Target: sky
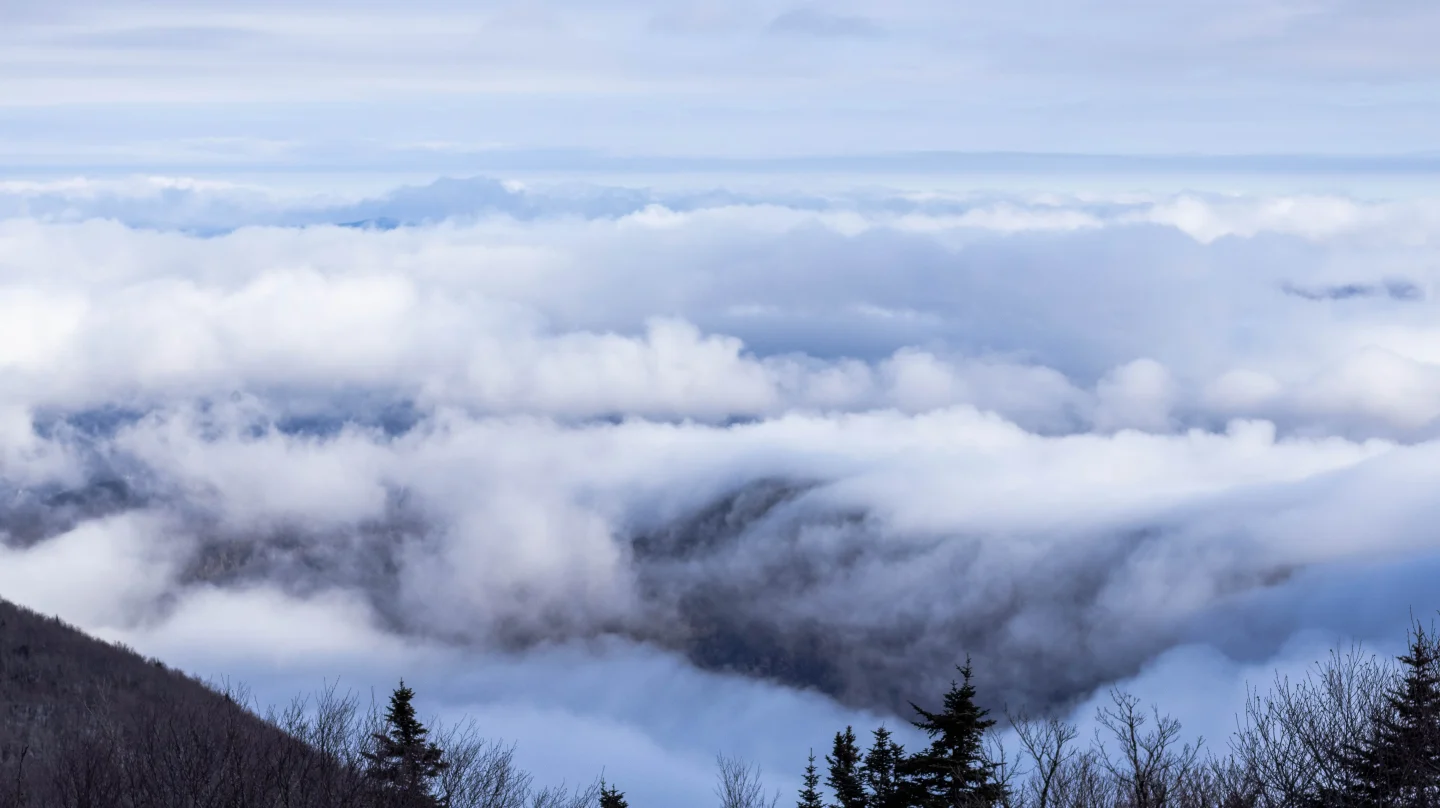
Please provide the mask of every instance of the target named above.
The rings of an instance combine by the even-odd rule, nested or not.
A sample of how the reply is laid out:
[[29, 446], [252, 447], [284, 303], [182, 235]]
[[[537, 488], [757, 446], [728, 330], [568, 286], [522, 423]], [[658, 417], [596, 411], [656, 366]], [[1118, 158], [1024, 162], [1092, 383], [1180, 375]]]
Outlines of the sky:
[[1029, 0], [1000, 4], [965, 0], [794, 4], [772, 0], [580, 2], [345, 2], [114, 2], [5, 0], [0, 15], [0, 166], [36, 171], [76, 167], [391, 167], [454, 172], [561, 158], [796, 158], [942, 151], [1119, 154], [1292, 154], [1388, 155], [1431, 152], [1440, 125], [1437, 58], [1429, 40], [1440, 12], [1421, 0], [1223, 0], [1207, 3]]
[[602, 771], [640, 806], [706, 804], [717, 752], [755, 762], [788, 799], [811, 748], [823, 751], [836, 729], [888, 724], [912, 747], [906, 701], [936, 698], [967, 654], [986, 705], [1053, 712], [1087, 725], [1108, 686], [1128, 687], [1222, 749], [1247, 692], [1351, 642], [1393, 652], [1411, 616], [1438, 610], [1434, 488], [1440, 442], [1440, 202], [1434, 5], [1396, 0], [1357, 2], [668, 3], [0, 2], [0, 594], [199, 674], [243, 681], [270, 704], [336, 680], [368, 696], [406, 677], [426, 715], [476, 718], [544, 782], [587, 783]]

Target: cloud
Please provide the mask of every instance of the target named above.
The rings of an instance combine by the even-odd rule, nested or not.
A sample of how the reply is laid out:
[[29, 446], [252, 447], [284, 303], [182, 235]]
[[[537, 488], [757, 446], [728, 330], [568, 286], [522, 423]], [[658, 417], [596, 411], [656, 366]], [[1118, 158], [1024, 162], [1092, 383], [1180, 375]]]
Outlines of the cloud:
[[185, 50], [201, 50], [209, 52], [228, 49], [245, 44], [261, 36], [256, 32], [245, 28], [213, 26], [175, 27], [156, 26], [113, 30], [78, 37], [78, 44], [101, 49], [134, 49], [150, 51]]
[[366, 689], [405, 674], [447, 716], [469, 708], [535, 753], [526, 761], [556, 778], [668, 768], [648, 794], [670, 804], [708, 794], [710, 757], [721, 749], [754, 758], [788, 788], [808, 749], [845, 724], [900, 723], [906, 701], [938, 692], [961, 653], [971, 652], [991, 703], [1085, 710], [1099, 688], [1126, 680], [1167, 698], [1185, 687], [1224, 696], [1241, 677], [1294, 661], [1324, 635], [1369, 640], [1395, 635], [1409, 614], [1439, 607], [1428, 581], [1440, 388], [1434, 323], [1435, 218], [1429, 201], [1199, 194], [799, 193], [643, 189], [467, 180], [332, 198], [213, 181], [76, 179], [0, 186], [0, 593], [200, 671], [253, 680], [268, 699], [339, 673]]
[[883, 36], [884, 29], [872, 19], [857, 15], [838, 15], [810, 7], [798, 7], [786, 11], [775, 18], [768, 27], [774, 33], [831, 38], [849, 38], [872, 39]]
[[1396, 300], [1412, 300], [1421, 298], [1424, 293], [1416, 284], [1402, 279], [1394, 279], [1381, 284], [1348, 284], [1327, 286], [1315, 288], [1305, 288], [1287, 284], [1283, 288], [1285, 293], [1309, 300], [1342, 300], [1372, 297], [1383, 295]]

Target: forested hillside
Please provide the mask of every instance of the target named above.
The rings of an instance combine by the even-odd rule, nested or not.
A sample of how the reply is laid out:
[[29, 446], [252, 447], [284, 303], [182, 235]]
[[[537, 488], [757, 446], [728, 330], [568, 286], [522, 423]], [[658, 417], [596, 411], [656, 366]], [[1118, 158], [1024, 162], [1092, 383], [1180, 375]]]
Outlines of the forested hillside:
[[[1186, 736], [1179, 722], [1121, 690], [1111, 690], [1094, 717], [1093, 739], [1060, 718], [987, 710], [973, 684], [969, 660], [937, 703], [912, 705], [912, 723], [930, 739], [922, 748], [906, 750], [883, 725], [861, 736], [848, 726], [830, 738], [821, 761], [812, 752], [800, 792], [792, 798], [764, 788], [757, 767], [719, 756], [715, 797], [721, 808], [764, 808], [794, 801], [799, 808], [954, 808], [965, 805], [1028, 808], [1295, 808], [1306, 806], [1369, 808], [1440, 805], [1440, 638], [1416, 624], [1406, 654], [1391, 662], [1356, 650], [1334, 654], [1299, 681], [1279, 680], [1252, 696], [1232, 738], [1209, 744]], [[289, 808], [629, 808], [622, 786], [598, 781], [578, 789], [537, 787], [514, 763], [513, 748], [482, 738], [474, 726], [429, 728], [416, 716], [413, 691], [401, 682], [386, 707], [363, 710], [355, 697], [331, 688], [261, 715], [240, 691], [220, 689], [23, 608], [0, 600], [0, 805], [147, 808], [282, 806]]]
[[444, 762], [422, 779], [424, 799], [388, 778], [383, 739], [395, 727], [378, 710], [332, 688], [297, 700], [286, 709], [261, 714], [240, 689], [218, 687], [187, 676], [125, 648], [97, 640], [60, 621], [0, 600], [0, 806], [7, 808], [173, 808], [277, 806], [288, 808], [406, 808], [435, 805], [499, 808], [575, 808], [592, 802], [599, 787], [539, 788], [513, 762], [513, 748], [482, 740], [473, 727], [439, 728], [428, 742], [444, 750]]

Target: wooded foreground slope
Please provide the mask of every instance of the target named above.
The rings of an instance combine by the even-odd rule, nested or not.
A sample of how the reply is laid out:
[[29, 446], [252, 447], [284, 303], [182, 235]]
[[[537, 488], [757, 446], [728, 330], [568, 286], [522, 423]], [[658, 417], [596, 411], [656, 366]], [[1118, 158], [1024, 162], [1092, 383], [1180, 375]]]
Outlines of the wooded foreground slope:
[[395, 729], [375, 704], [364, 710], [355, 696], [329, 688], [261, 716], [242, 690], [215, 687], [120, 646], [95, 639], [61, 621], [0, 600], [0, 808], [437, 808], [576, 808], [596, 802], [598, 783], [575, 788], [534, 786], [531, 776], [514, 765], [514, 748], [482, 738], [473, 725], [437, 726], [427, 737], [445, 751], [445, 762], [415, 790], [384, 776], [395, 766], [381, 753]]

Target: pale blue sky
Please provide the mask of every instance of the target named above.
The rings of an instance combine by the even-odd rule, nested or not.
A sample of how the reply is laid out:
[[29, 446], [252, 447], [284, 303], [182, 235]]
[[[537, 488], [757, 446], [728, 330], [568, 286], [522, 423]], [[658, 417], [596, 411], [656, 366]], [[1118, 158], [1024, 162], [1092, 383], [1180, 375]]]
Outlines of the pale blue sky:
[[1207, 2], [890, 0], [796, 4], [789, 0], [453, 2], [217, 1], [197, 3], [0, 0], [0, 167], [191, 166], [424, 163], [442, 171], [462, 169], [491, 149], [577, 149], [636, 156], [802, 156], [935, 150], [1142, 153], [1398, 154], [1432, 150], [1440, 132], [1440, 55], [1433, 46], [1440, 6], [1415, 0], [1214, 0]]

